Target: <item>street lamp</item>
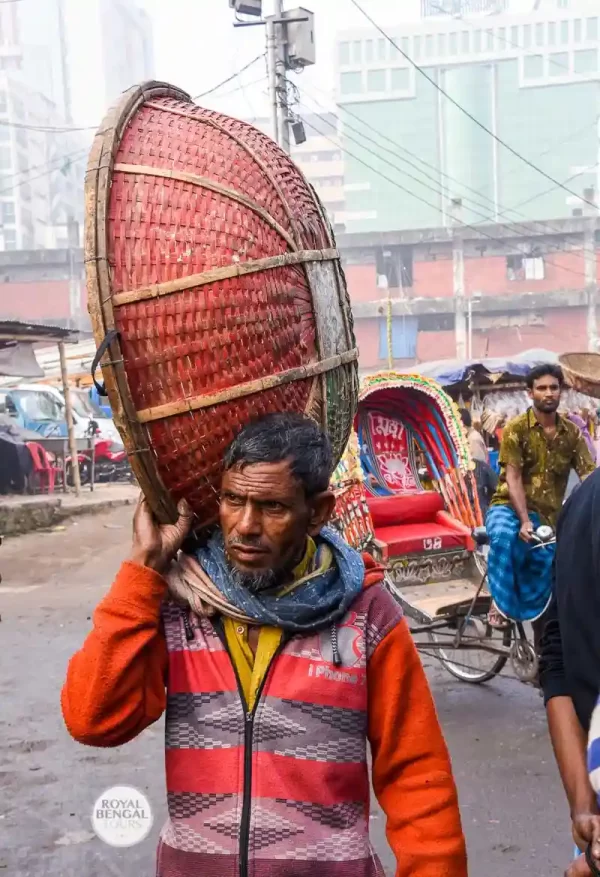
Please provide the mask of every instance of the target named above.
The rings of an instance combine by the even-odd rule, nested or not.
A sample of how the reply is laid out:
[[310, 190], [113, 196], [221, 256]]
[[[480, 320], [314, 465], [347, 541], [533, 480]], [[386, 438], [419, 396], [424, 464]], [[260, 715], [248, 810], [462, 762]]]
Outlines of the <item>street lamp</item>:
[[470, 360], [473, 358], [473, 312], [472, 314], [473, 303], [479, 303], [482, 299], [482, 292], [476, 291], [469, 296], [468, 303], [467, 321], [468, 323], [467, 348], [467, 359]]
[[262, 0], [229, 0], [229, 4], [231, 8], [234, 8], [237, 14], [251, 15], [262, 17]]

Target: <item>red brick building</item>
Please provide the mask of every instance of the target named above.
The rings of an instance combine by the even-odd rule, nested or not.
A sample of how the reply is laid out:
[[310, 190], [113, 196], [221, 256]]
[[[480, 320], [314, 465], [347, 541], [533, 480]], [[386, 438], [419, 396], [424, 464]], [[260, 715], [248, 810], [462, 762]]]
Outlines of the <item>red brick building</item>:
[[[529, 223], [463, 228], [465, 296], [472, 301], [473, 325], [473, 356], [504, 356], [531, 348], [545, 348], [561, 352], [587, 349], [588, 292], [585, 281], [585, 259], [591, 255], [597, 264], [596, 253], [585, 253], [584, 234], [592, 219], [580, 217], [546, 223]], [[387, 332], [388, 290], [381, 285], [385, 275], [391, 289], [393, 321], [392, 342], [396, 367], [456, 356], [452, 230], [441, 228], [378, 234], [338, 234], [355, 320], [355, 329], [364, 371], [387, 367]], [[87, 329], [89, 325], [81, 251], [76, 251], [70, 267], [68, 250], [0, 251], [0, 317]]]
[[[547, 223], [527, 223], [486, 226], [475, 229], [463, 228], [465, 298], [471, 300], [473, 319], [472, 342], [474, 356], [502, 356], [532, 348], [546, 348], [558, 352], [587, 349], [588, 292], [586, 288], [584, 234], [590, 218], [576, 217]], [[444, 228], [380, 234], [338, 235], [355, 318], [355, 330], [361, 354], [361, 369], [386, 368], [388, 293], [381, 278], [386, 276], [392, 297], [394, 362], [397, 366], [456, 356], [452, 230]], [[596, 278], [598, 282], [598, 260], [594, 251]]]

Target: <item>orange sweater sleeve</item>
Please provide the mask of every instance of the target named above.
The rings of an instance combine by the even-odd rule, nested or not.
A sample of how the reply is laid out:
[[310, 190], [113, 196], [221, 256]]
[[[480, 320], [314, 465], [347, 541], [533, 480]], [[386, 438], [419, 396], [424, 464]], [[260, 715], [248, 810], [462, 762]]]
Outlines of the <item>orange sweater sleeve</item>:
[[134, 738], [143, 730], [161, 717], [166, 705], [165, 685], [168, 655], [160, 615], [162, 603], [167, 593], [167, 585], [163, 578], [153, 570], [127, 562], [122, 565], [110, 590], [93, 613], [93, 627], [80, 650], [70, 660], [61, 696], [62, 713], [69, 733], [81, 744], [103, 747], [118, 746]]
[[426, 677], [406, 623], [403, 619], [377, 647], [368, 664], [369, 710], [369, 736], [373, 759], [373, 784], [375, 793], [387, 819], [387, 837], [397, 862], [396, 877], [467, 877], [466, 850], [450, 761]]

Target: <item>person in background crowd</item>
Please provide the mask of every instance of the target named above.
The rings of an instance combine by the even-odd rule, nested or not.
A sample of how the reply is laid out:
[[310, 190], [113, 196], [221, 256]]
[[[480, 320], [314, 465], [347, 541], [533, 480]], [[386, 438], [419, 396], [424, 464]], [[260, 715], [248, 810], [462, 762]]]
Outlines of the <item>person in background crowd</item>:
[[475, 477], [480, 508], [484, 518], [497, 486], [498, 478], [496, 474], [489, 464], [489, 458], [484, 439], [478, 431], [473, 427], [470, 412], [462, 407], [460, 411], [462, 421], [467, 431], [471, 456], [474, 462], [475, 470]]
[[[554, 527], [564, 498], [570, 472], [572, 468], [582, 480], [594, 471], [595, 466], [579, 428], [558, 413], [564, 378], [560, 366], [549, 364], [536, 367], [528, 374], [527, 383], [532, 405], [526, 412], [510, 421], [504, 430], [499, 459], [501, 470], [498, 486], [486, 518], [486, 525], [490, 539], [488, 566], [489, 587], [497, 610], [507, 618], [534, 622], [536, 642], [541, 632], [540, 619], [550, 600], [552, 585], [551, 573], [554, 550], [550, 545], [541, 550], [530, 550], [536, 528], [543, 523]], [[496, 623], [499, 616], [492, 614], [489, 621]]]
[[474, 461], [479, 461], [489, 464], [489, 454], [483, 437], [479, 431], [473, 427], [471, 413], [465, 408], [461, 408], [460, 413], [461, 419], [465, 428], [471, 456]]
[[[582, 854], [568, 871], [568, 877], [589, 877], [594, 874], [583, 854], [589, 848], [597, 867], [600, 867], [600, 810], [596, 793], [599, 787], [600, 749], [598, 721], [591, 723], [600, 688], [600, 542], [598, 524], [600, 520], [600, 469], [596, 470], [566, 502], [558, 520], [553, 599], [548, 612], [541, 642], [540, 681], [545, 699], [550, 736], [569, 805], [574, 839]], [[588, 734], [590, 738], [588, 765], [586, 761], [586, 746]]]
[[166, 711], [166, 760], [169, 818], [160, 838], [156, 877], [227, 877], [307, 875], [379, 877], [383, 872], [369, 840], [370, 780], [387, 819], [387, 838], [397, 860], [396, 877], [467, 877], [466, 852], [452, 770], [427, 681], [402, 610], [383, 584], [383, 570], [368, 556], [357, 553], [326, 525], [336, 502], [329, 486], [333, 465], [329, 441], [311, 419], [282, 413], [264, 418], [244, 428], [225, 453], [220, 496], [220, 527], [172, 564], [193, 520], [185, 504], [175, 525], [159, 526], [143, 500], [135, 515], [132, 553], [94, 614], [93, 628], [80, 651], [70, 661], [61, 701], [66, 726], [75, 739], [92, 746], [119, 746], [133, 739]]
[[581, 415], [573, 412], [567, 414], [568, 419], [579, 428], [583, 436], [591, 456], [592, 460], [596, 463], [596, 448], [588, 427], [588, 421]]

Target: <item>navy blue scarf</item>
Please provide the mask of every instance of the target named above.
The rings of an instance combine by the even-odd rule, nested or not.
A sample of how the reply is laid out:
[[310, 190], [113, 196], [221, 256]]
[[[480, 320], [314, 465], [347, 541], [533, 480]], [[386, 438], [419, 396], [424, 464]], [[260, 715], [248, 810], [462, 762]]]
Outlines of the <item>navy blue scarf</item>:
[[353, 549], [331, 528], [323, 528], [316, 540], [318, 553], [320, 545], [327, 545], [333, 554], [334, 562], [329, 568], [314, 575], [309, 575], [298, 586], [279, 596], [272, 592], [254, 593], [232, 579], [227, 562], [222, 530], [216, 530], [205, 545], [196, 551], [196, 559], [218, 589], [229, 603], [259, 624], [277, 627], [292, 633], [307, 633], [333, 624], [342, 618], [363, 587], [365, 568], [361, 554]]

